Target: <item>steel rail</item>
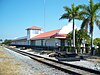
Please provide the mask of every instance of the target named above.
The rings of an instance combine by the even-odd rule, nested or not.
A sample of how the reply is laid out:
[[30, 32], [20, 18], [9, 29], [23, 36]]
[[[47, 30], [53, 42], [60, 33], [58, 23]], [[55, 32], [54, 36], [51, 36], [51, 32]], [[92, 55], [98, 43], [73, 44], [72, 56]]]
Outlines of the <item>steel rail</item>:
[[59, 61], [47, 58], [33, 54], [26, 52], [14, 49], [15, 48], [8, 48], [7, 46], [7, 48], [16, 52], [22, 54], [31, 58], [45, 64], [49, 66], [53, 67], [57, 69], [65, 72], [70, 74], [79, 75], [85, 74], [86, 75], [86, 74], [93, 75], [97, 74], [98, 75], [100, 74], [100, 71], [95, 70], [83, 67], [79, 66], [66, 63]]

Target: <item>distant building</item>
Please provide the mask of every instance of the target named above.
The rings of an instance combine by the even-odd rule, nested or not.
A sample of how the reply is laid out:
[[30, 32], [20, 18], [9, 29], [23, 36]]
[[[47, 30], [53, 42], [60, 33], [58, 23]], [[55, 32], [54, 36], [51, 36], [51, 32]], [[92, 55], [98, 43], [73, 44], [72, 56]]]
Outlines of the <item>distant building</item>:
[[[32, 27], [26, 29], [27, 31], [27, 35], [25, 37], [21, 37], [13, 40], [12, 43], [14, 45], [26, 45], [41, 46], [58, 46], [56, 45], [61, 46], [68, 46], [68, 43], [66, 39], [68, 33], [72, 31], [73, 25], [72, 23], [67, 24], [69, 25], [64, 26], [60, 29], [50, 31], [46, 32], [44, 32], [43, 33], [42, 28], [36, 26], [32, 26]], [[77, 28], [75, 24], [75, 30]]]

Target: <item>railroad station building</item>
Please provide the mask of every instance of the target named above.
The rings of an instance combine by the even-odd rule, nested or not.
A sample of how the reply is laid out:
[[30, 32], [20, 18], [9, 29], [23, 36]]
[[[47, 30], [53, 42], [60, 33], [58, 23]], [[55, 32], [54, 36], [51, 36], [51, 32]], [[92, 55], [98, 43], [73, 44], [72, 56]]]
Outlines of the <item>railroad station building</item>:
[[[73, 27], [72, 29], [73, 25], [74, 24], [70, 23], [64, 26], [60, 29], [58, 29], [46, 32], [43, 32], [43, 29], [39, 27], [35, 26], [30, 27], [26, 29], [27, 33], [27, 35], [23, 37], [15, 38], [17, 39], [12, 40], [12, 44], [15, 45], [25, 45], [40, 46], [68, 46], [68, 43], [66, 38], [68, 33], [72, 32]], [[75, 29], [77, 29], [76, 25], [75, 24]]]

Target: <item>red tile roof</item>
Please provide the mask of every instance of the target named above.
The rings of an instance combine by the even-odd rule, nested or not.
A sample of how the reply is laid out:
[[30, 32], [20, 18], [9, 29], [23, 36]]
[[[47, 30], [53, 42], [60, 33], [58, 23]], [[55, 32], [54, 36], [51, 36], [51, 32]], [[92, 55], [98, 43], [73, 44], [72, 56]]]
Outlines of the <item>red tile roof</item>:
[[67, 36], [67, 34], [56, 34], [53, 36], [52, 37], [56, 38], [65, 39]]
[[26, 29], [29, 30], [31, 29], [36, 30], [41, 30], [42, 28], [36, 26], [32, 26], [32, 27]]
[[48, 37], [51, 37], [60, 31], [60, 29], [56, 30], [55, 30], [47, 32], [42, 33], [32, 38], [31, 39], [31, 40], [40, 39]]

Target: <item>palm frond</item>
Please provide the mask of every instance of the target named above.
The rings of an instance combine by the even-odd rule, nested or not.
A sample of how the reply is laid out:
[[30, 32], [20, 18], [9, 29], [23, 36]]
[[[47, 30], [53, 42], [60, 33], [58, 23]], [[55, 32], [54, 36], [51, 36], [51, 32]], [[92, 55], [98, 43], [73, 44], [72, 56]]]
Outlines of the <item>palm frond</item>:
[[100, 10], [100, 3], [96, 3], [94, 6], [99, 8]]
[[78, 15], [80, 18], [80, 20], [84, 20], [87, 15], [90, 15], [87, 13], [88, 12], [82, 11], [78, 13]]
[[75, 8], [74, 3], [72, 3], [72, 11], [74, 14]]
[[91, 11], [89, 6], [83, 5], [81, 7], [82, 11], [82, 15], [84, 13], [86, 15], [90, 15], [90, 13]]
[[70, 8], [66, 6], [65, 8], [64, 6], [65, 11], [68, 11], [66, 12], [71, 13], [71, 9]]
[[96, 3], [95, 5], [94, 3], [93, 11], [91, 12], [95, 12], [100, 11], [100, 3]]
[[100, 30], [100, 20], [96, 20], [96, 24]]
[[90, 3], [89, 8], [90, 6], [90, 10], [93, 10], [93, 5], [94, 7], [93, 0], [89, 0], [91, 1], [88, 3]]
[[68, 22], [70, 22], [72, 19], [73, 18], [69, 18]]
[[75, 11], [77, 11], [83, 7], [82, 5], [78, 5], [77, 7], [76, 5]]
[[84, 5], [81, 6], [82, 11], [83, 10], [87, 10], [86, 9], [88, 6], [84, 4]]
[[88, 18], [84, 20], [83, 21], [81, 27], [82, 30], [87, 24], [88, 22], [89, 24], [89, 18]]
[[67, 13], [66, 13], [62, 15], [60, 19], [68, 19], [69, 18], [69, 14]]
[[96, 15], [97, 18], [100, 18], [100, 15]]

